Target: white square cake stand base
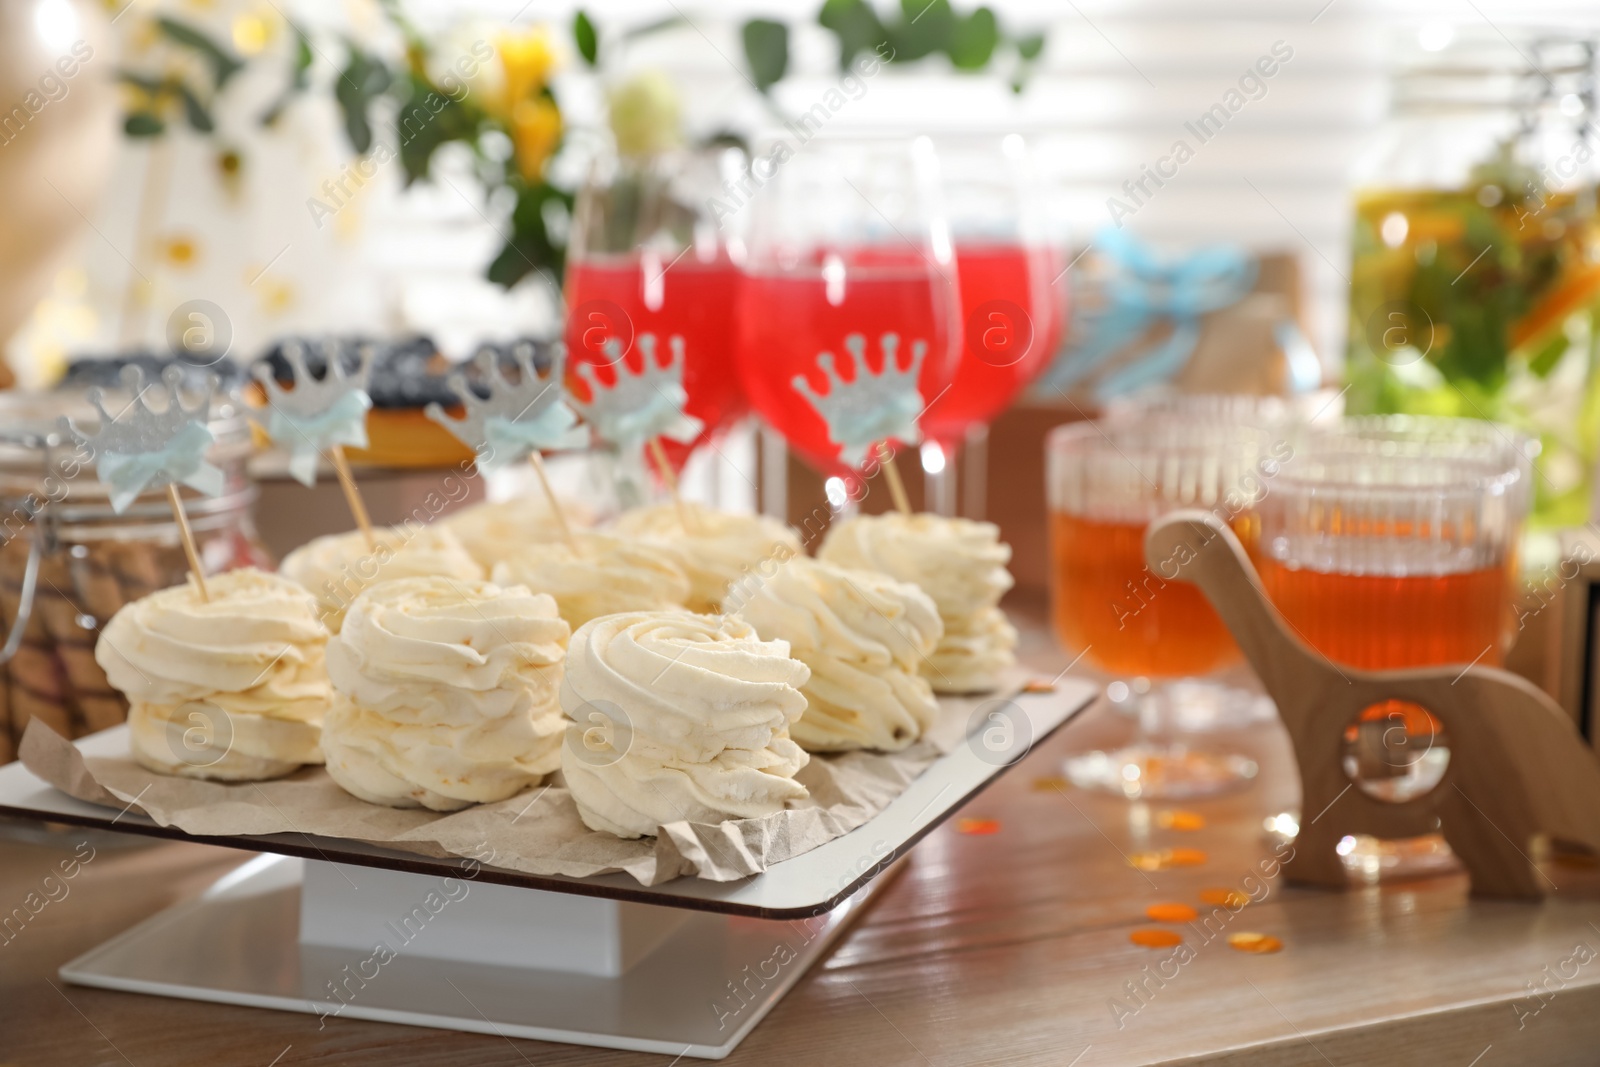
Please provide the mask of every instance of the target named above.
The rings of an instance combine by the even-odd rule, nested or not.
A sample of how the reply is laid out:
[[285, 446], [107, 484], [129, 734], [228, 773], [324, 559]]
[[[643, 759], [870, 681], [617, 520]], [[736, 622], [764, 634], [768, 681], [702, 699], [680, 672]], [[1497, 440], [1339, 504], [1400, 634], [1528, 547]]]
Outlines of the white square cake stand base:
[[60, 968], [62, 979], [78, 985], [315, 1014], [328, 1026], [343, 1017], [718, 1060], [728, 1055], [835, 940], [867, 899], [894, 879], [892, 867], [833, 910], [809, 919], [768, 920], [474, 882], [464, 875], [443, 877], [262, 854], [221, 879], [199, 897], [162, 912]]

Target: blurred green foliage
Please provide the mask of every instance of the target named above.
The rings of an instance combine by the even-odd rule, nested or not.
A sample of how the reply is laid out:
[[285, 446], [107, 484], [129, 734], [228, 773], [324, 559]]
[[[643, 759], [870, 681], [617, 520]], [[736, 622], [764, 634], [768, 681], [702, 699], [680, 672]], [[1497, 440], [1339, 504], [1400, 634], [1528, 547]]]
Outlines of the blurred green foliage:
[[[509, 233], [486, 271], [488, 278], [508, 288], [536, 270], [560, 279], [564, 268], [564, 237], [574, 193], [545, 179], [542, 168], [521, 167], [498, 146], [509, 136], [518, 153], [542, 136], [550, 139], [547, 154], [560, 151], [559, 108], [550, 87], [541, 85], [536, 99], [548, 105], [532, 117], [492, 111], [468, 94], [447, 91], [428, 74], [429, 41], [406, 16], [400, 0], [379, 0], [379, 5], [407, 42], [403, 62], [387, 61], [351, 38], [343, 40], [343, 63], [331, 85], [348, 142], [357, 154], [386, 151], [399, 159], [407, 185], [427, 179], [437, 150], [455, 142], [470, 149], [488, 208], [502, 200], [509, 206]], [[1002, 66], [1013, 91], [1021, 92], [1046, 44], [1043, 32], [1010, 33], [988, 6], [958, 12], [948, 0], [902, 0], [896, 9], [882, 9], [864, 0], [824, 0], [815, 21], [836, 37], [841, 71], [864, 51], [901, 65], [941, 56], [957, 71], [978, 72]], [[196, 85], [181, 75], [119, 71], [119, 78], [135, 90], [123, 122], [127, 137], [148, 138], [163, 135], [176, 115], [198, 134], [216, 136], [215, 102], [247, 63], [226, 44], [192, 23], [163, 15], [152, 23], [166, 41], [193, 54], [210, 78]], [[790, 24], [759, 17], [741, 24], [740, 37], [749, 80], [776, 111], [770, 93], [790, 72]], [[274, 127], [296, 98], [310, 90], [313, 61], [320, 54], [301, 25], [285, 18], [292, 40], [284, 88], [258, 118], [262, 127]], [[591, 69], [604, 69], [605, 43], [588, 12], [579, 9], [569, 24], [577, 56]], [[630, 41], [690, 23], [686, 15], [677, 14], [623, 30], [619, 38]], [[379, 116], [392, 111], [394, 128], [391, 138], [379, 131]], [[224, 151], [240, 165], [237, 148]], [[740, 140], [725, 130], [718, 138]]]

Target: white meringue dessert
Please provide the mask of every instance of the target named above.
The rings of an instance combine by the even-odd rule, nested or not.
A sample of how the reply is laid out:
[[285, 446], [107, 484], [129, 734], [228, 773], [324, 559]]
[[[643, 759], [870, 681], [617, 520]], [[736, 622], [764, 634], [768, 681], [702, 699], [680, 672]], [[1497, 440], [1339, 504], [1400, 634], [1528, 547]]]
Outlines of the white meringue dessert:
[[314, 598], [294, 581], [253, 568], [242, 568], [206, 578], [207, 601], [192, 580], [123, 605], [104, 628], [94, 652], [111, 685], [128, 697], [132, 757], [142, 766], [162, 774], [223, 781], [254, 781], [274, 778], [322, 761], [319, 745], [322, 721], [333, 697], [324, 661], [327, 636]]
[[686, 501], [682, 505], [688, 520], [687, 529], [676, 505], [669, 503], [641, 507], [623, 513], [613, 527], [619, 535], [650, 540], [667, 548], [690, 581], [689, 609], [698, 613], [719, 613], [731, 585], [766, 561], [783, 560], [801, 553], [802, 545], [794, 530], [769, 516], [724, 512]]
[[997, 604], [1015, 582], [1006, 567], [1011, 555], [1011, 547], [999, 540], [999, 528], [991, 523], [923, 514], [890, 513], [853, 517], [831, 526], [817, 555], [822, 561], [849, 568], [878, 571], [897, 580], [917, 585], [935, 602], [945, 628], [935, 652], [923, 663], [923, 672], [936, 692], [958, 694], [996, 689], [1005, 670], [1014, 665], [1017, 633]]
[[690, 594], [689, 580], [666, 548], [644, 540], [630, 539], [594, 530], [574, 533], [575, 549], [562, 541], [524, 546], [494, 566], [490, 579], [500, 585], [517, 584], [553, 596], [563, 618], [575, 629], [598, 616], [630, 611], [684, 609]]
[[[448, 531], [454, 535], [473, 558], [486, 571], [530, 545], [560, 541], [562, 537], [560, 524], [542, 493], [529, 493], [502, 501], [478, 503], [453, 511], [439, 520]], [[593, 526], [594, 516], [588, 507], [575, 501], [562, 499], [562, 509], [569, 524], [575, 531]]]
[[476, 803], [502, 800], [538, 783], [559, 765], [564, 722], [559, 703], [562, 663], [570, 631], [550, 597], [516, 586], [504, 588], [485, 582], [431, 576], [378, 582], [355, 600], [338, 635], [329, 642], [328, 671], [337, 695], [324, 724], [323, 749], [329, 775], [350, 794], [372, 803], [452, 812]]
[[331, 633], [339, 633], [346, 612], [362, 591], [383, 580], [440, 575], [467, 582], [484, 579], [484, 569], [473, 559], [451, 531], [437, 524], [375, 528], [372, 546], [360, 530], [316, 538], [289, 553], [280, 564], [279, 572], [301, 584], [317, 598], [325, 625]]
[[801, 691], [811, 672], [781, 641], [763, 641], [743, 619], [678, 612], [640, 612], [605, 616], [587, 623], [573, 635], [561, 692], [561, 705], [569, 718], [561, 759], [563, 775], [585, 825], [626, 839], [655, 834], [661, 825], [673, 822], [713, 823], [771, 815], [809, 794], [793, 777], [810, 759], [788, 734], [807, 706]]
[[808, 707], [790, 731], [795, 741], [810, 752], [867, 749], [898, 752], [913, 743], [936, 719], [939, 707], [929, 682], [918, 673], [924, 661], [933, 654], [944, 629], [933, 601], [917, 587], [873, 571], [852, 570], [798, 556], [772, 569], [748, 596], [739, 613], [764, 639], [787, 641], [792, 655], [810, 667], [810, 678], [802, 688]]

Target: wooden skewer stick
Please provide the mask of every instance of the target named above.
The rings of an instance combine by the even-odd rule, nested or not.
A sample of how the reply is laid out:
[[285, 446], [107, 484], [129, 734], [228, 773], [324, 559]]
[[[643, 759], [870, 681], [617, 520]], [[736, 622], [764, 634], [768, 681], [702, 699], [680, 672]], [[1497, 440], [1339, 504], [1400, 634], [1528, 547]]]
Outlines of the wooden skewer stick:
[[187, 558], [191, 573], [195, 579], [202, 602], [209, 603], [210, 599], [195, 539], [182, 504], [176, 485], [170, 483], [167, 487], [168, 499], [178, 525], [182, 544]]
[[551, 486], [541, 454], [535, 449], [528, 456], [545, 495], [549, 507], [557, 522], [562, 538], [574, 555], [582, 555], [560, 502]]
[[370, 518], [352, 473], [342, 445], [335, 445], [330, 448], [329, 455], [350, 509], [367, 543], [369, 549], [376, 549], [377, 545]]
[[667, 458], [658, 436], [651, 438], [649, 447], [653, 458], [664, 481], [670, 492], [680, 520], [686, 532], [696, 532], [696, 527], [691, 521], [690, 514], [680, 495], [677, 479]]
[[878, 443], [878, 451], [883, 473], [887, 482], [896, 509], [903, 515], [911, 515], [912, 511], [907, 493], [896, 466], [894, 456], [886, 440]]

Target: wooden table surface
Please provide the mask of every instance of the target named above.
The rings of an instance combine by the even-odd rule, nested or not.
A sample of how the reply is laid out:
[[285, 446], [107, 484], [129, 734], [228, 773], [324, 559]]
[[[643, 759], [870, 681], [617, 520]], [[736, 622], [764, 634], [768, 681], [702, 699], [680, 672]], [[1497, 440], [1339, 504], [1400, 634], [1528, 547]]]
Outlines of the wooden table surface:
[[[1559, 891], [1542, 906], [1468, 900], [1460, 875], [1332, 893], [1263, 882], [1260, 902], [1182, 927], [1184, 948], [1151, 950], [1130, 943], [1129, 932], [1153, 926], [1144, 909], [1162, 902], [1195, 903], [1203, 887], [1250, 888], [1274, 853], [1262, 818], [1294, 804], [1296, 788], [1284, 738], [1275, 724], [1217, 738], [1249, 750], [1263, 762], [1262, 778], [1233, 798], [1185, 805], [1204, 816], [1205, 827], [1183, 832], [1161, 826], [1171, 806], [1138, 804], [1054, 786], [1063, 754], [1126, 737], [1127, 724], [1102, 705], [1037, 750], [967, 808], [966, 817], [998, 821], [992, 834], [965, 833], [948, 824], [917, 846], [904, 873], [726, 1062], [741, 1065], [1108, 1065], [1165, 1064], [1337, 1065], [1424, 1064], [1448, 1067], [1600, 1063], [1600, 869], [1570, 862], [1545, 866]], [[0, 839], [0, 921], [78, 849], [95, 855], [70, 881], [47, 884], [54, 898], [20, 929], [0, 927], [0, 1067], [127, 1065], [133, 1067], [342, 1065], [516, 1067], [520, 1065], [667, 1066], [670, 1058], [337, 1019], [319, 1031], [316, 1017], [64, 986], [56, 967], [155, 912], [197, 892], [248, 855], [199, 845], [122, 842], [68, 828], [44, 840]], [[1144, 872], [1129, 865], [1128, 853], [1171, 847], [1200, 849], [1208, 858], [1199, 866]], [[1224, 935], [1247, 931], [1275, 935], [1285, 946], [1277, 955], [1251, 955], [1231, 949]], [[1027, 661], [1053, 672], [1066, 664], [1041, 629], [1031, 627], [1024, 648]]]

